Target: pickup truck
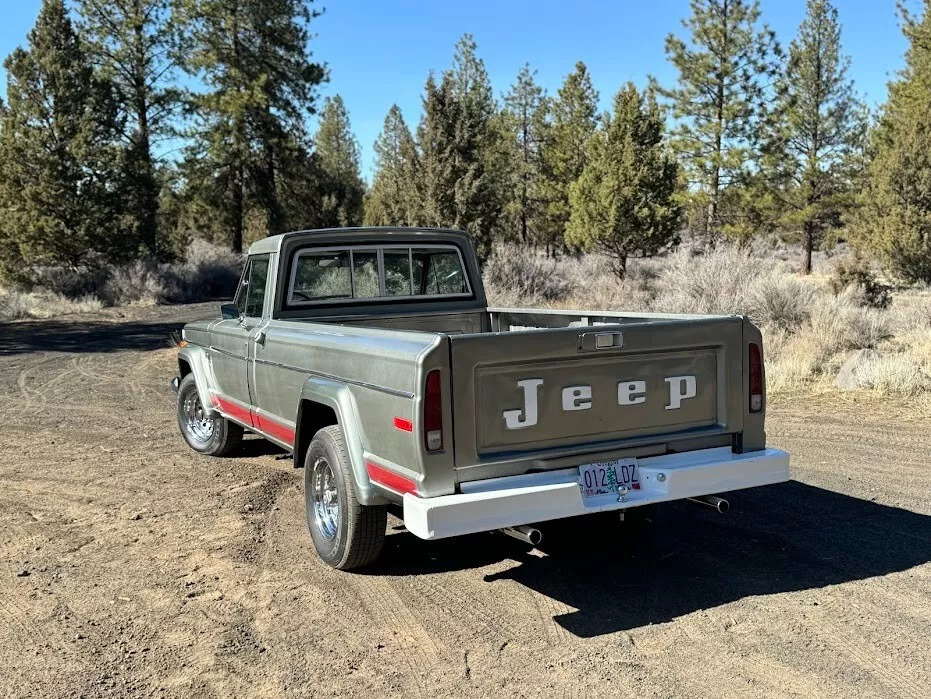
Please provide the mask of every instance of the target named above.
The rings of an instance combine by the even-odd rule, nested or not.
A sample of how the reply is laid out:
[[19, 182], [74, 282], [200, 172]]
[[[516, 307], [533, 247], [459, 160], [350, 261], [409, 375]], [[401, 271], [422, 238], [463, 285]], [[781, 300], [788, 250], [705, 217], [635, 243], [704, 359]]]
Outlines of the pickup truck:
[[689, 498], [724, 510], [728, 503], [717, 494], [789, 480], [789, 455], [765, 445], [766, 392], [760, 331], [744, 316], [487, 308], [479, 264], [467, 234], [427, 229], [356, 228], [297, 232], [268, 237], [251, 245], [234, 303], [222, 305], [220, 318], [186, 324], [179, 359], [177, 418], [183, 438], [192, 449], [215, 457], [232, 453], [248, 430], [293, 453], [295, 467], [303, 467], [307, 523], [318, 555], [329, 565], [346, 571], [373, 563], [382, 549], [389, 510], [401, 516], [408, 532], [427, 540], [499, 529], [536, 545], [541, 537], [534, 523]]

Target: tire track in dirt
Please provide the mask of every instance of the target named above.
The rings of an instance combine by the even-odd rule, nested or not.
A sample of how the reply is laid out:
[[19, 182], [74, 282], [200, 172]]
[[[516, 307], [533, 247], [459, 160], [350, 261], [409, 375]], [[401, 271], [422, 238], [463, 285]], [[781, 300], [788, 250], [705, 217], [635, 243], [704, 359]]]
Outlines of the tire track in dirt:
[[351, 579], [351, 586], [367, 611], [368, 621], [392, 633], [410, 676], [415, 679], [419, 697], [431, 697], [431, 688], [428, 681], [430, 673], [437, 663], [441, 654], [432, 636], [417, 619], [394, 589], [390, 580], [374, 576], [354, 575]]
[[21, 411], [28, 414], [41, 412], [47, 407], [46, 389], [33, 388], [29, 386], [31, 375], [41, 372], [42, 367], [59, 360], [56, 356], [40, 355], [39, 359], [22, 368], [19, 372], [17, 379], [17, 384], [23, 404]]

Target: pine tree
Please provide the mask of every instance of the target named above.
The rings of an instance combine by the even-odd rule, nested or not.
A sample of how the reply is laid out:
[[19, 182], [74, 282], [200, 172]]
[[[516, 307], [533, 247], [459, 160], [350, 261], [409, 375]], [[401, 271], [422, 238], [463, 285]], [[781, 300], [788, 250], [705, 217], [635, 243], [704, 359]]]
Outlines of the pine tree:
[[154, 143], [169, 136], [168, 121], [178, 106], [180, 91], [173, 86], [176, 64], [174, 45], [175, 28], [170, 9], [170, 0], [125, 0], [118, 2], [103, 0], [79, 0], [78, 7], [82, 21], [81, 27], [89, 42], [89, 51], [94, 61], [113, 83], [118, 106], [127, 126], [124, 136], [126, 145], [124, 156], [127, 181], [126, 207], [134, 222], [135, 236], [149, 254], [165, 256], [168, 250], [158, 250], [159, 183], [157, 177], [157, 165], [153, 150]]
[[115, 143], [119, 126], [110, 85], [96, 78], [62, 0], [45, 0], [35, 26], [28, 35], [28, 49], [18, 48], [6, 59], [8, 104], [0, 111], [0, 257], [6, 277], [27, 275], [26, 265], [65, 264], [76, 267], [88, 261], [98, 252], [113, 258], [126, 253], [126, 232], [121, 226], [121, 191]]
[[524, 243], [539, 239], [539, 233], [544, 206], [543, 191], [543, 170], [542, 149], [547, 130], [548, 103], [541, 87], [537, 85], [529, 65], [525, 65], [518, 74], [516, 82], [504, 98], [504, 117], [509, 136], [510, 146], [512, 193], [507, 211], [517, 225], [519, 239]]
[[774, 33], [765, 25], [759, 26], [759, 0], [691, 0], [691, 16], [682, 23], [690, 35], [687, 41], [673, 35], [666, 38], [666, 53], [679, 75], [676, 87], [668, 89], [656, 88], [672, 102], [673, 116], [680, 122], [672, 134], [672, 144], [680, 156], [691, 184], [699, 189], [695, 204], [704, 204], [703, 228], [706, 239], [712, 241], [733, 219], [735, 212], [727, 212], [722, 216], [721, 204], [728, 189], [739, 184], [748, 171], [756, 153], [755, 141], [760, 128], [780, 52]]
[[836, 10], [828, 0], [808, 0], [806, 17], [789, 49], [789, 60], [782, 80], [772, 155], [780, 186], [776, 189], [781, 203], [787, 210], [782, 223], [800, 230], [805, 254], [803, 271], [810, 274], [813, 248], [818, 245], [825, 231], [838, 223], [851, 195], [851, 167], [862, 150], [866, 127], [865, 108], [856, 98], [852, 83], [847, 77], [850, 60], [841, 54], [840, 27]]
[[543, 178], [542, 189], [546, 207], [541, 224], [541, 236], [546, 246], [562, 247], [571, 212], [570, 189], [581, 174], [586, 163], [586, 150], [588, 142], [595, 131], [598, 94], [593, 87], [586, 65], [578, 61], [573, 72], [568, 75], [551, 104], [552, 125], [543, 132], [544, 140], [542, 151]]
[[310, 9], [310, 0], [179, 0], [183, 15], [185, 69], [205, 86], [205, 90], [191, 96], [189, 103], [194, 116], [193, 143], [187, 152], [186, 167], [189, 180], [199, 188], [200, 206], [213, 212], [212, 219], [220, 224], [233, 250], [241, 251], [249, 210], [261, 212], [263, 235], [281, 232], [286, 225], [285, 208], [280, 195], [283, 178], [300, 178], [300, 172], [282, 172], [283, 167], [304, 162], [308, 141], [305, 119], [315, 111], [316, 87], [327, 78], [324, 67], [311, 61], [309, 24], [318, 13]]
[[571, 188], [571, 218], [566, 234], [567, 243], [581, 248], [598, 250], [612, 257], [616, 276], [624, 278], [629, 257], [651, 257], [667, 250], [679, 243], [681, 211], [677, 201], [678, 167], [667, 153], [664, 141], [664, 118], [652, 95], [641, 96], [633, 84], [628, 82], [615, 96], [612, 115], [607, 118], [604, 130], [596, 133], [590, 140], [588, 147], [588, 161], [580, 177]]
[[315, 140], [317, 161], [324, 179], [325, 194], [321, 206], [327, 226], [356, 226], [362, 223], [365, 186], [360, 174], [360, 153], [359, 146], [352, 132], [347, 111], [341, 97], [337, 95], [326, 99]]
[[393, 226], [413, 226], [418, 224], [419, 203], [416, 183], [419, 170], [419, 158], [413, 137], [398, 106], [393, 104], [385, 119], [384, 126], [374, 146], [376, 157], [376, 170], [372, 186], [365, 204], [365, 224], [370, 225]]
[[905, 57], [906, 64], [898, 79], [889, 85], [889, 96], [879, 123], [872, 136], [870, 149], [871, 159], [862, 191], [857, 199], [858, 209], [852, 218], [854, 242], [858, 247], [881, 257], [893, 273], [908, 281], [931, 282], [931, 125], [927, 116], [931, 111], [931, 1], [925, 0], [923, 15], [919, 18], [903, 10], [903, 30], [910, 44]]
[[485, 259], [491, 252], [493, 240], [502, 233], [507, 192], [506, 157], [503, 125], [499, 119], [484, 63], [475, 55], [475, 42], [466, 34], [457, 44], [453, 68], [443, 74], [439, 83], [432, 74], [425, 85], [423, 117], [416, 133], [421, 156], [418, 186], [423, 207], [420, 218], [423, 225], [457, 228], [471, 235], [480, 259]]

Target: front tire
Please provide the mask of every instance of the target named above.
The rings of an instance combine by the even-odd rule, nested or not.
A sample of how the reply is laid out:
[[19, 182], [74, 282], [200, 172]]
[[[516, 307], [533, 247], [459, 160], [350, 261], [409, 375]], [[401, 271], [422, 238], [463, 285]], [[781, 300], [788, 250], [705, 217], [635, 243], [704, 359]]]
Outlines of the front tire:
[[181, 434], [189, 446], [200, 453], [218, 457], [227, 455], [237, 448], [241, 442], [243, 434], [243, 428], [215, 413], [209, 416], [202, 404], [193, 373], [189, 373], [180, 382], [178, 390], [177, 417]]
[[316, 551], [322, 560], [337, 570], [352, 570], [369, 565], [377, 559], [383, 546], [387, 524], [387, 506], [364, 506], [358, 502], [350, 463], [341, 431], [338, 426], [329, 426], [317, 432], [308, 448], [304, 463], [304, 485], [307, 522]]

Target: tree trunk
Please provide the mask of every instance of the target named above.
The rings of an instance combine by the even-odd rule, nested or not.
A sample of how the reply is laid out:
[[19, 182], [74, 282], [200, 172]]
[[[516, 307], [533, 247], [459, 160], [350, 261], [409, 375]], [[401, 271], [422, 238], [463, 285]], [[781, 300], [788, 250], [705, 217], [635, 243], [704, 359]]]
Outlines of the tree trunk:
[[244, 212], [244, 171], [241, 163], [237, 163], [232, 166], [231, 180], [232, 194], [232, 217], [230, 233], [230, 246], [234, 253], [241, 254], [243, 246]]
[[157, 255], [157, 237], [158, 189], [151, 152], [151, 144], [148, 107], [148, 89], [146, 81], [145, 46], [146, 39], [142, 19], [142, 8], [137, 5], [136, 10], [137, 19], [134, 26], [134, 47], [135, 51], [134, 70], [134, 96], [137, 126], [137, 132], [134, 141], [136, 168], [137, 203], [139, 207], [137, 224], [140, 241], [152, 256]]
[[[710, 198], [707, 209], [707, 216], [705, 224], [706, 243], [712, 244], [717, 235], [717, 223], [720, 183], [721, 156], [723, 145], [725, 94], [724, 78], [719, 77], [716, 87], [716, 126], [713, 159], [713, 169], [710, 187]], [[723, 43], [726, 48], [728, 41], [728, 36], [727, 32], [728, 26], [729, 4], [726, 0], [723, 5], [724, 22]]]
[[619, 280], [623, 280], [626, 276], [627, 270], [628, 256], [622, 253], [616, 254], [618, 255], [614, 258], [614, 262], [612, 266], [615, 274]]
[[284, 232], [284, 216], [277, 192], [276, 175], [276, 168], [273, 148], [267, 136], [263, 144], [264, 168], [264, 181], [262, 185], [264, 192], [267, 232], [269, 236]]
[[723, 118], [723, 84], [718, 87], [719, 99], [717, 114], [718, 127], [715, 136], [714, 162], [710, 186], [710, 196], [705, 224], [705, 235], [707, 244], [711, 244], [717, 233], [717, 221], [720, 184], [720, 169], [719, 160], [722, 148]]
[[808, 220], [804, 225], [803, 239], [804, 253], [804, 265], [803, 272], [807, 275], [812, 273], [812, 258], [814, 239], [814, 223]]

